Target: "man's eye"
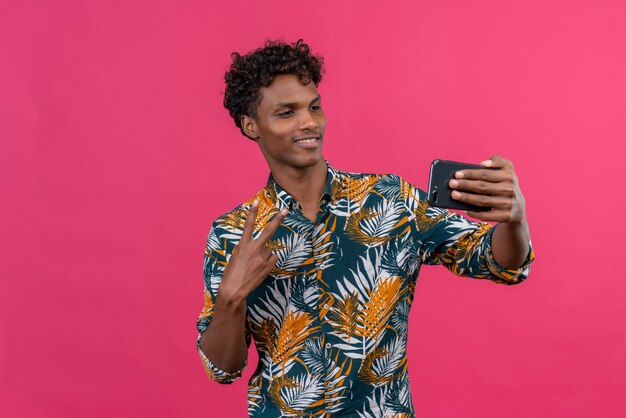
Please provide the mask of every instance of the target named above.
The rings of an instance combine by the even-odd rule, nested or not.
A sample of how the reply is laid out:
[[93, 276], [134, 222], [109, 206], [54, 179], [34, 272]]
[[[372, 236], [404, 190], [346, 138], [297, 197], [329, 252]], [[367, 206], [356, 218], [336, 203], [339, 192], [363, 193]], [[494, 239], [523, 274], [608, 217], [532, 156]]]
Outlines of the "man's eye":
[[321, 106], [319, 105], [316, 105], [312, 106], [312, 109], [316, 111], [317, 111], [321, 110]]
[[280, 117], [287, 117], [292, 116], [290, 115], [294, 112], [290, 110], [288, 111], [283, 112], [276, 114]]

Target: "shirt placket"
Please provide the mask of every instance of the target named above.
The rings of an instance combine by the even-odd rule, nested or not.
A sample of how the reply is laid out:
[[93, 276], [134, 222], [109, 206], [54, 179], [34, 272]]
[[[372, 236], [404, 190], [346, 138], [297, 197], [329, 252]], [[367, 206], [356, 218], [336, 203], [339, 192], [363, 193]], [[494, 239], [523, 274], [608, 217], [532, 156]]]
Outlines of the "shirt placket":
[[[326, 268], [324, 261], [320, 257], [320, 247], [324, 244], [318, 240], [319, 236], [319, 225], [328, 221], [327, 219], [330, 213], [327, 209], [329, 198], [325, 193], [320, 200], [320, 206], [316, 218], [315, 223], [311, 223], [311, 227], [307, 233], [308, 237], [311, 241], [313, 264], [309, 274], [314, 275], [313, 285], [318, 303], [313, 307], [320, 333], [318, 337], [323, 345], [321, 350], [325, 368], [329, 364], [326, 359], [332, 346], [329, 340], [331, 328], [328, 322], [327, 316], [330, 309], [330, 300], [328, 300], [329, 290], [325, 278], [324, 272]], [[301, 207], [295, 199], [291, 199], [289, 206], [296, 210], [301, 210]], [[324, 400], [326, 405], [328, 402], [328, 396], [326, 391], [324, 391]], [[323, 383], [326, 388], [328, 382], [324, 379]]]
[[[323, 343], [322, 352], [325, 368], [329, 367], [331, 362], [325, 361], [329, 355], [332, 348], [331, 337], [332, 328], [328, 320], [328, 316], [332, 303], [328, 279], [326, 272], [326, 267], [325, 258], [322, 259], [321, 248], [325, 243], [319, 240], [320, 234], [320, 230], [319, 225], [329, 222], [329, 217], [332, 216], [328, 208], [330, 197], [325, 193], [320, 200], [320, 208], [317, 214], [316, 221], [312, 233], [314, 268], [313, 272], [316, 276], [316, 284], [317, 298], [318, 302], [316, 312], [317, 312], [320, 326], [321, 342]], [[325, 389], [324, 396], [325, 406], [329, 403], [329, 395]], [[323, 383], [325, 388], [330, 383], [324, 379]]]
[[[311, 227], [303, 231], [311, 241], [313, 264], [307, 275], [315, 277], [312, 283], [318, 304], [312, 307], [313, 311], [316, 316], [315, 321], [320, 330], [318, 337], [323, 345], [321, 350], [325, 368], [329, 367], [331, 363], [326, 360], [330, 353], [331, 348], [332, 328], [328, 320], [328, 316], [332, 303], [330, 290], [325, 273], [326, 268], [325, 259], [320, 258], [323, 242], [318, 241], [320, 234], [319, 225], [323, 223], [329, 223], [329, 216], [333, 216], [328, 207], [331, 203], [331, 198], [327, 189], [319, 201], [319, 209], [314, 224], [307, 219]], [[291, 211], [301, 211], [302, 207], [292, 196], [287, 195], [284, 200], [280, 198], [279, 210], [284, 207]], [[327, 393], [326, 389], [324, 392], [324, 417], [326, 406], [331, 398]], [[326, 388], [329, 382], [323, 380], [324, 387]]]

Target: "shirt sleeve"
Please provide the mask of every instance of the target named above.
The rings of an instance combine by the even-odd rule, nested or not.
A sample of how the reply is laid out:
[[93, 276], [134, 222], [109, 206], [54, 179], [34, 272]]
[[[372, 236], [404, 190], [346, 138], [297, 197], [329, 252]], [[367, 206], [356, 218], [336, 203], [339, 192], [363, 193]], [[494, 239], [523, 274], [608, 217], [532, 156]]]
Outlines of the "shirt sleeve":
[[[202, 334], [208, 327], [213, 316], [213, 307], [225, 268], [230, 256], [225, 240], [219, 240], [217, 233], [217, 226], [215, 222], [211, 228], [209, 233], [205, 250], [203, 271], [204, 283], [204, 306], [198, 318], [197, 323], [198, 336], [196, 344], [199, 355], [206, 373], [209, 378], [219, 383], [232, 383], [240, 377], [247, 364], [247, 360], [243, 367], [239, 370], [235, 372], [228, 372], [220, 369], [212, 363], [210, 359], [205, 355], [200, 346], [200, 338]], [[246, 319], [246, 340], [249, 347], [250, 344], [250, 329], [248, 321]]]
[[527, 278], [530, 270], [530, 264], [534, 259], [534, 253], [531, 244], [525, 262], [518, 269], [508, 269], [498, 264], [493, 255], [491, 242], [494, 226], [486, 222], [476, 222], [448, 210], [428, 205], [426, 193], [402, 179], [401, 184], [402, 194], [410, 213], [412, 232], [418, 243], [418, 256], [423, 264], [441, 264], [457, 275], [481, 279], [487, 279], [497, 283], [511, 285], [520, 283]]

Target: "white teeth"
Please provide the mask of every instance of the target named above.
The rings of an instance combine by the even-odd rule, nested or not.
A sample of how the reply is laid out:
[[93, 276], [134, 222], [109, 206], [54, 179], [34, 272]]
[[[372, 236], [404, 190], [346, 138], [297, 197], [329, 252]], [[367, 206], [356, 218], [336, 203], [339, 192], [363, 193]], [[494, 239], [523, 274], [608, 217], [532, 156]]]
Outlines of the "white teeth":
[[306, 139], [296, 140], [296, 142], [314, 142], [318, 139], [314, 138], [310, 138], [312, 139]]

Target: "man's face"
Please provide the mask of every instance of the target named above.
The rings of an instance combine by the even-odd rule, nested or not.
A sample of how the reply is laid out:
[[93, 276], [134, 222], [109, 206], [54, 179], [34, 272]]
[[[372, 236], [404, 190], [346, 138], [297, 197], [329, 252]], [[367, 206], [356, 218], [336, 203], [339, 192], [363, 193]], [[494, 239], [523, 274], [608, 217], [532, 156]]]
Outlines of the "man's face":
[[[261, 89], [261, 100], [257, 108], [257, 119], [248, 119], [249, 126], [252, 130], [251, 137], [259, 136], [256, 140], [272, 170], [279, 170], [291, 167], [302, 168], [313, 166], [323, 159], [321, 151], [326, 120], [321, 107], [321, 100], [314, 82], [303, 85], [295, 75], [281, 75], [276, 77], [271, 85]], [[301, 141], [304, 139], [312, 139], [312, 141]]]

